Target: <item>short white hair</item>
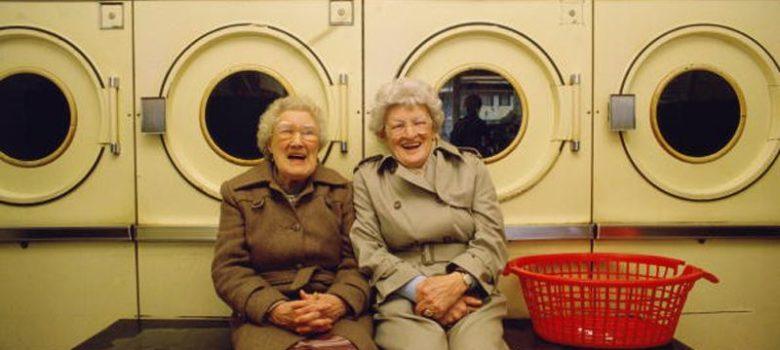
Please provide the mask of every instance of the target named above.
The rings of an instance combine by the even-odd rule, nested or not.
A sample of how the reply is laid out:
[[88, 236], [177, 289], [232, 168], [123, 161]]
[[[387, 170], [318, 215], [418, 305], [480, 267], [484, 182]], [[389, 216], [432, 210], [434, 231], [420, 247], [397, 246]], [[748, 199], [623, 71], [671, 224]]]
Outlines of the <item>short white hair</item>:
[[320, 108], [309, 98], [302, 96], [286, 96], [288, 97], [279, 98], [274, 101], [259, 118], [257, 137], [257, 144], [260, 151], [267, 157], [271, 155], [270, 149], [268, 147], [270, 141], [274, 130], [278, 122], [278, 117], [283, 113], [289, 111], [303, 111], [309, 113], [313, 118], [319, 129], [319, 147], [320, 151], [328, 142], [327, 131], [327, 125]]
[[444, 113], [442, 109], [442, 103], [434, 89], [428, 84], [422, 81], [416, 79], [403, 77], [385, 84], [377, 92], [369, 123], [369, 130], [379, 137], [383, 137], [386, 114], [389, 109], [398, 106], [404, 106], [408, 107], [419, 106], [426, 108], [433, 122], [433, 126], [434, 132], [438, 133], [444, 121]]

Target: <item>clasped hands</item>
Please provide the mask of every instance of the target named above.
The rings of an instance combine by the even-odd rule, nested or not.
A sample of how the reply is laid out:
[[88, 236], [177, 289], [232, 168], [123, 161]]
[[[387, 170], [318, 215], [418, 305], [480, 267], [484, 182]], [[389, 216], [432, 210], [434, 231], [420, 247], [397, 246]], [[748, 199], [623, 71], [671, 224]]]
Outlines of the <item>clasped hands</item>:
[[451, 326], [469, 313], [478, 308], [482, 305], [482, 301], [478, 298], [465, 294], [469, 287], [464, 283], [460, 272], [449, 273], [451, 274], [428, 277], [417, 286], [416, 295], [417, 302], [414, 310], [416, 314], [436, 320], [440, 324], [444, 326]]
[[299, 292], [301, 300], [287, 301], [283, 302], [277, 305], [272, 309], [268, 318], [270, 322], [278, 326], [300, 334], [322, 333], [330, 331], [338, 319], [345, 315], [347, 310], [344, 301], [336, 295], [330, 294], [318, 294], [320, 293], [309, 294], [302, 290]]

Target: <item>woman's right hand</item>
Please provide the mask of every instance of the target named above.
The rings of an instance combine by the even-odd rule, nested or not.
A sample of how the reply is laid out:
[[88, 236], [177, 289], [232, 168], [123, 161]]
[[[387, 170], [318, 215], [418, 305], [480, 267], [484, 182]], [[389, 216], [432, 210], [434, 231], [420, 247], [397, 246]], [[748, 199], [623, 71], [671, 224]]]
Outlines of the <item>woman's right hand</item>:
[[307, 300], [284, 301], [272, 309], [268, 320], [275, 325], [300, 334], [320, 333], [329, 331], [333, 327], [333, 322], [328, 318], [322, 316], [320, 312], [309, 307], [312, 302]]

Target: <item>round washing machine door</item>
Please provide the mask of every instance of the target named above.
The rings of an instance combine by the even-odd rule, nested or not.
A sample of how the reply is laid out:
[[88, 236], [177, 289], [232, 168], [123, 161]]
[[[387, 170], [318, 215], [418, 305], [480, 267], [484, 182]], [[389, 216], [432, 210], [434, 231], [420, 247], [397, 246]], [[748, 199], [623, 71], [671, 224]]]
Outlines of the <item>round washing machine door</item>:
[[102, 143], [108, 134], [108, 94], [94, 65], [72, 42], [54, 33], [38, 28], [17, 26], [0, 28], [0, 203], [23, 206], [44, 204], [62, 197], [73, 191], [88, 178], [99, 162], [103, 153]]
[[[326, 119], [333, 107], [332, 80], [319, 59], [312, 50], [291, 34], [275, 27], [251, 24], [236, 24], [217, 29], [197, 39], [182, 52], [171, 67], [161, 88], [161, 96], [166, 96], [166, 132], [161, 138], [167, 154], [173, 165], [184, 179], [201, 193], [218, 200], [220, 183], [261, 162], [263, 155], [256, 142], [256, 134], [260, 116], [272, 102], [278, 98], [294, 94], [307, 96], [323, 109]], [[338, 126], [328, 120], [325, 126], [332, 136]]]
[[561, 106], [572, 102], [560, 91], [564, 81], [558, 69], [543, 49], [523, 34], [507, 27], [486, 23], [464, 23], [441, 31], [429, 37], [415, 49], [399, 70], [398, 76], [409, 76], [431, 83], [439, 93], [445, 114], [445, 120], [439, 136], [458, 146], [475, 148], [482, 154], [495, 183], [500, 200], [505, 200], [523, 193], [539, 182], [553, 166], [561, 153], [561, 130], [572, 116], [565, 116]]
[[780, 88], [780, 66], [759, 43], [742, 33], [727, 27], [711, 25], [691, 25], [670, 31], [652, 41], [635, 59], [623, 80], [621, 94], [635, 94], [636, 130], [621, 132], [622, 147], [638, 173], [652, 185], [667, 194], [682, 199], [694, 201], [709, 201], [723, 199], [744, 190], [754, 183], [771, 167], [780, 149]]

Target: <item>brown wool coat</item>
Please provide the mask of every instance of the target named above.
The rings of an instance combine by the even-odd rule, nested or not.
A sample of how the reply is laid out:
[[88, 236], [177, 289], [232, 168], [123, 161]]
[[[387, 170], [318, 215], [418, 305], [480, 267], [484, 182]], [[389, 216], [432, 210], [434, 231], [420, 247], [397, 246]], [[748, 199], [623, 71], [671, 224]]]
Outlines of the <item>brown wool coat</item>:
[[288, 202], [280, 186], [273, 180], [271, 164], [265, 161], [248, 171], [224, 183], [221, 188], [222, 201], [219, 231], [212, 266], [212, 276], [216, 292], [233, 310], [233, 344], [236, 349], [286, 349], [304, 337], [269, 324], [266, 318], [269, 307], [277, 301], [297, 299], [299, 290], [325, 292], [340, 296], [348, 306], [348, 314], [334, 326], [333, 333], [349, 339], [360, 349], [374, 349], [371, 319], [366, 313], [369, 302], [369, 286], [364, 276], [358, 271], [348, 235], [354, 218], [351, 183], [334, 171], [320, 165], [295, 203]]

